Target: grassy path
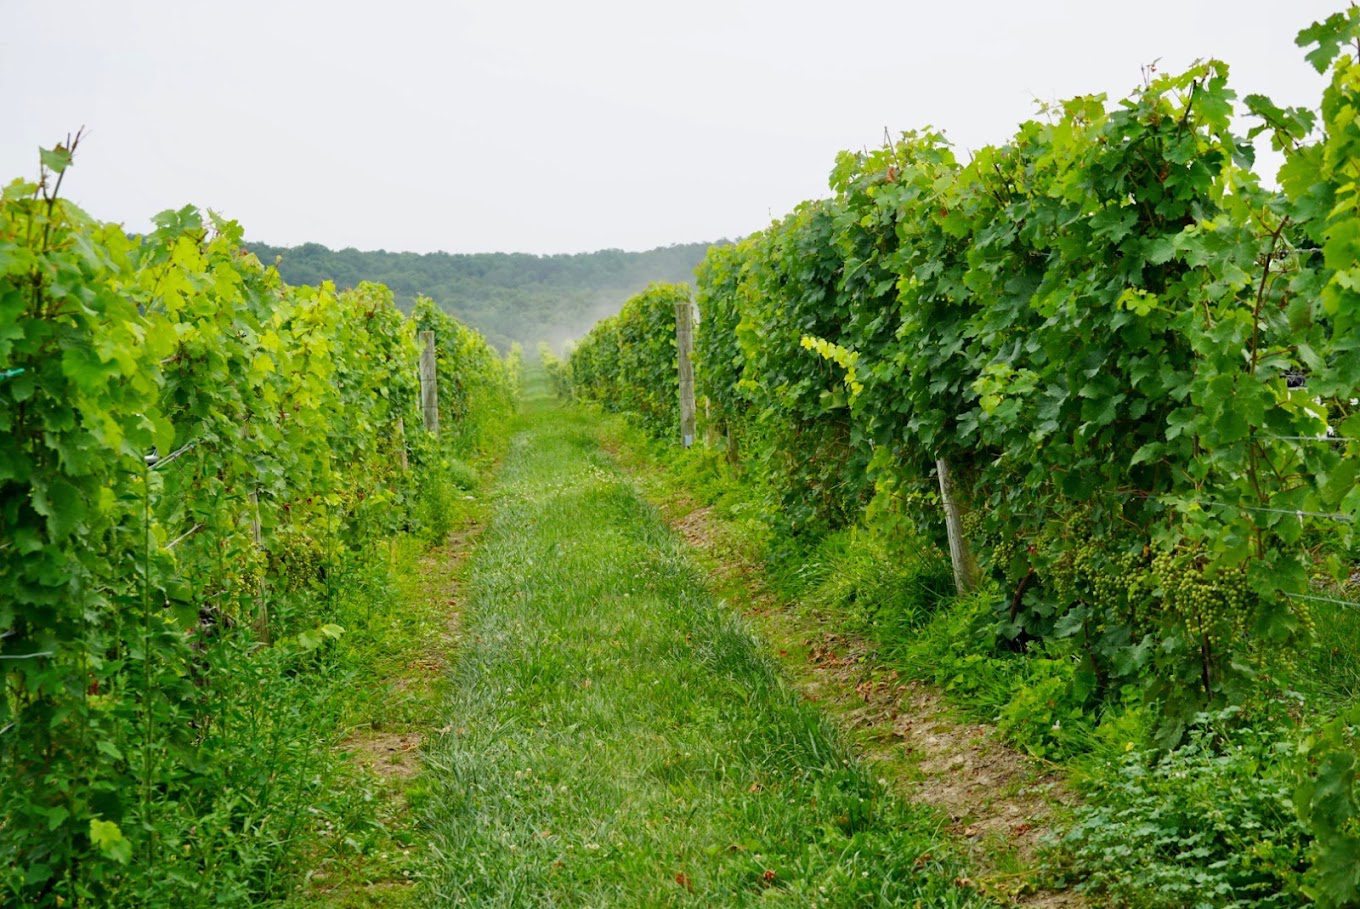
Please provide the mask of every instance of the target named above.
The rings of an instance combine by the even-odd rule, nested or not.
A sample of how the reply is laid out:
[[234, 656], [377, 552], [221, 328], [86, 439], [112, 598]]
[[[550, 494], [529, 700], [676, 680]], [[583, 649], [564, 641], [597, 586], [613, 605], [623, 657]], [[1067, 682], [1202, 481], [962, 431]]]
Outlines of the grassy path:
[[455, 663], [446, 719], [452, 731], [428, 748], [427, 798], [436, 854], [427, 883], [433, 905], [605, 907], [696, 906], [973, 906], [983, 901], [955, 880], [959, 872], [929, 810], [899, 801], [862, 769], [817, 711], [793, 694], [732, 609], [710, 597], [680, 542], [599, 447], [590, 416], [540, 398], [529, 401], [501, 473], [491, 520], [468, 569], [462, 649]]

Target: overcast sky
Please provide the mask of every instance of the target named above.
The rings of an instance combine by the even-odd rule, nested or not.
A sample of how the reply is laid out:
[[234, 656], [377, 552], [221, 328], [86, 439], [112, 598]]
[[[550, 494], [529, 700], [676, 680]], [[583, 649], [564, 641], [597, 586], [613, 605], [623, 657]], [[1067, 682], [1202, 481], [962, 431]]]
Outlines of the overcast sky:
[[1159, 58], [1166, 72], [1207, 56], [1228, 61], [1238, 93], [1263, 92], [1284, 103], [1315, 105], [1323, 83], [1292, 43], [1298, 29], [1344, 6], [1343, 0], [956, 0], [814, 3], [770, 0], [413, 2], [409, 0], [175, 2], [0, 0], [0, 179], [35, 175], [38, 149], [84, 124], [88, 131], [65, 191], [94, 215], [141, 230], [155, 211], [191, 202], [240, 220], [255, 241], [406, 250], [573, 252], [609, 247], [629, 249], [745, 235], [825, 189], [836, 151], [878, 144], [885, 132], [935, 124], [964, 150], [1006, 139], [1041, 101], [1099, 91], [1119, 98], [1139, 81], [1139, 66]]

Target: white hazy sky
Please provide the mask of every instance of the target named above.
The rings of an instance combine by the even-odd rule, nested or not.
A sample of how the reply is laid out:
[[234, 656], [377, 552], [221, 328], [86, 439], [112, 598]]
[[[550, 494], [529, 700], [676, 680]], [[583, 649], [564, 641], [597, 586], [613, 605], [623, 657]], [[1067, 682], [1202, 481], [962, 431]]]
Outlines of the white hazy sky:
[[156, 211], [192, 202], [243, 221], [251, 240], [402, 250], [573, 252], [609, 247], [629, 249], [744, 235], [825, 189], [836, 151], [880, 143], [884, 132], [935, 124], [965, 150], [1005, 139], [1043, 101], [1097, 91], [1120, 97], [1139, 81], [1139, 66], [1158, 58], [1166, 72], [1207, 56], [1228, 61], [1238, 93], [1263, 92], [1284, 103], [1315, 105], [1323, 83], [1292, 43], [1298, 29], [1345, 6], [1344, 0], [917, 0], [816, 2], [761, 0], [493, 2], [178, 0], [0, 0], [0, 180], [36, 174], [37, 150], [84, 124], [88, 131], [65, 191], [93, 214], [139, 231]]

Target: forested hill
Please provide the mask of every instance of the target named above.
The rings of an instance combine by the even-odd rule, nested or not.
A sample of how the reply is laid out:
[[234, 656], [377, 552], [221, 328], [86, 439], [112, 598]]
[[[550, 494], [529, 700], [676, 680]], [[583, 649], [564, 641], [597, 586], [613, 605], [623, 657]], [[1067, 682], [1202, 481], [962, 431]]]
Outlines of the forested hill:
[[313, 242], [290, 248], [254, 243], [247, 246], [267, 264], [280, 257], [280, 272], [290, 284], [310, 284], [329, 279], [344, 289], [365, 280], [384, 283], [396, 293], [402, 309], [408, 309], [416, 294], [427, 294], [449, 312], [482, 332], [500, 348], [516, 340], [530, 348], [542, 339], [553, 344], [584, 335], [597, 320], [616, 311], [626, 299], [653, 281], [692, 282], [694, 268], [703, 257], [710, 243], [679, 244], [641, 252], [609, 250], [578, 254], [540, 255], [509, 253], [464, 254], [334, 250]]

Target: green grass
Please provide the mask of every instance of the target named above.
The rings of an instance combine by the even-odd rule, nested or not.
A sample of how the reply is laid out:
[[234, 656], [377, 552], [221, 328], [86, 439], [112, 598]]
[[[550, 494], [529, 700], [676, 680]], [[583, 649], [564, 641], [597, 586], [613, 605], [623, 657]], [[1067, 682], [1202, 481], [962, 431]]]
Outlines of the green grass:
[[[1286, 676], [1286, 684], [1301, 692], [1310, 704], [1317, 706], [1323, 715], [1333, 715], [1341, 712], [1344, 706], [1360, 701], [1360, 600], [1352, 592], [1347, 598], [1352, 600], [1353, 606], [1319, 602], [1310, 603], [1310, 611], [1317, 630], [1318, 639], [1315, 645], [1305, 649], [1294, 671]], [[1328, 596], [1339, 597], [1343, 595], [1333, 592]]]
[[435, 847], [424, 894], [433, 905], [514, 906], [975, 906], [984, 901], [955, 880], [961, 871], [929, 810], [899, 801], [864, 771], [818, 711], [795, 696], [733, 609], [708, 594], [680, 543], [598, 446], [591, 416], [540, 398], [529, 401], [501, 473], [492, 519], [469, 568], [464, 642], [454, 669], [446, 717], [451, 731], [428, 749], [424, 804]]

